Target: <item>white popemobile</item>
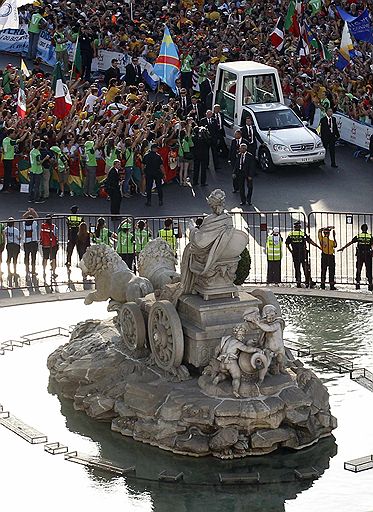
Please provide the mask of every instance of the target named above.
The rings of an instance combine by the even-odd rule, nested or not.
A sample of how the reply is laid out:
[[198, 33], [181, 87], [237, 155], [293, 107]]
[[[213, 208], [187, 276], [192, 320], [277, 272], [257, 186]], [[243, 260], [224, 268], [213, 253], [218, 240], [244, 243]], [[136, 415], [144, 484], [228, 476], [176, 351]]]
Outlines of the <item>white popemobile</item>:
[[226, 136], [231, 140], [234, 135], [234, 131], [245, 124], [245, 119], [249, 114], [252, 118], [258, 135], [257, 156], [261, 170], [268, 171], [275, 166], [312, 164], [316, 165], [321, 163], [325, 157], [325, 150], [319, 136], [307, 127], [305, 122], [301, 121], [293, 111], [285, 105], [277, 69], [252, 61], [231, 62], [218, 64], [214, 90], [214, 103], [220, 104], [225, 120]]

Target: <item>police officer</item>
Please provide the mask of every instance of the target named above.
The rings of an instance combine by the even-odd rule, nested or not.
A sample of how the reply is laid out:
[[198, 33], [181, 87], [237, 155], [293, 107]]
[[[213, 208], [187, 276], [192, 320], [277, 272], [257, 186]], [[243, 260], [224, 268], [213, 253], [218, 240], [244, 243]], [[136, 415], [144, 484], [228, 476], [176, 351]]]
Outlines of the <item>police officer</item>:
[[368, 227], [365, 223], [361, 225], [361, 232], [343, 247], [338, 250], [338, 252], [342, 252], [346, 248], [355, 243], [357, 243], [356, 254], [356, 290], [360, 289], [361, 272], [364, 264], [365, 264], [366, 274], [368, 282], [368, 289], [373, 292], [372, 267], [373, 245], [373, 238], [372, 234], [368, 232]]
[[311, 276], [310, 269], [307, 246], [307, 243], [319, 248], [319, 247], [301, 228], [301, 221], [296, 221], [293, 226], [293, 230], [289, 233], [285, 243], [292, 255], [296, 281], [298, 288], [301, 288], [301, 265], [305, 276], [305, 282], [307, 287], [313, 288], [316, 283], [312, 281]]
[[67, 253], [66, 267], [71, 267], [71, 258], [72, 254], [77, 242], [77, 237], [79, 229], [79, 226], [83, 219], [78, 213], [79, 208], [76, 204], [70, 208], [71, 213], [66, 220], [68, 230]]

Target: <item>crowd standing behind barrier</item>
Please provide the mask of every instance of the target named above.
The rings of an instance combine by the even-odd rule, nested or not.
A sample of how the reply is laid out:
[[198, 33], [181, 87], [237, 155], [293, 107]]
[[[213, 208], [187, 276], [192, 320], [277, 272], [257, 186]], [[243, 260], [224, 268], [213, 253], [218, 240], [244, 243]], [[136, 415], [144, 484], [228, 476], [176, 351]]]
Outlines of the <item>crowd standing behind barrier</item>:
[[[16, 288], [35, 287], [86, 282], [87, 276], [82, 275], [78, 263], [88, 246], [95, 243], [106, 243], [115, 249], [135, 272], [138, 253], [151, 239], [160, 236], [168, 242], [174, 251], [179, 265], [185, 247], [188, 242], [190, 217], [184, 216], [139, 218], [128, 215], [112, 216], [81, 214], [76, 210], [69, 216], [59, 215], [39, 219], [35, 210], [29, 209], [22, 220], [8, 219], [0, 222], [1, 286], [5, 288]], [[334, 247], [335, 275], [330, 283], [332, 289], [337, 285], [355, 285], [357, 289], [372, 290], [372, 246], [373, 214], [364, 213], [312, 212], [306, 217], [303, 212], [232, 212], [235, 227], [249, 232], [250, 271], [246, 283], [251, 284], [286, 284], [304, 287], [325, 286], [323, 271], [325, 257], [320, 249], [320, 234], [325, 237], [325, 230], [329, 232]], [[301, 281], [296, 272], [296, 256], [290, 252], [290, 236], [295, 237], [295, 243], [302, 236], [305, 240], [304, 260], [299, 262]], [[365, 243], [364, 262], [355, 255], [361, 239]], [[357, 262], [361, 272], [361, 277], [356, 275]], [[366, 225], [365, 235], [361, 238], [363, 225]]]

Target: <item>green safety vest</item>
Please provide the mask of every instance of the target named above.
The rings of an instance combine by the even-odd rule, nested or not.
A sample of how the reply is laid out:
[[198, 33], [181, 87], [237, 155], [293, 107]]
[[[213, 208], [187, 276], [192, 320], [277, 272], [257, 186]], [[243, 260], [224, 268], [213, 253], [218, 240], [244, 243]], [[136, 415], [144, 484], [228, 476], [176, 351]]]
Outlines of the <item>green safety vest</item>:
[[133, 253], [134, 248], [133, 245], [133, 237], [132, 232], [129, 231], [119, 230], [117, 236], [117, 245], [116, 250], [118, 254], [129, 254]]
[[282, 241], [280, 237], [279, 242], [279, 243], [275, 244], [273, 239], [273, 235], [268, 235], [266, 244], [267, 256], [267, 260], [270, 261], [277, 261], [281, 260], [282, 256]]
[[28, 32], [35, 33], [39, 33], [40, 31], [40, 21], [44, 18], [38, 13], [36, 13], [32, 15], [28, 28]]
[[13, 160], [14, 158], [15, 150], [16, 140], [12, 140], [10, 137], [5, 137], [3, 140], [2, 144], [3, 150], [3, 160]]
[[297, 230], [299, 231], [294, 231], [290, 232], [288, 236], [292, 239], [292, 242], [297, 243], [303, 242], [305, 234], [302, 230]]
[[70, 215], [67, 217], [68, 227], [71, 228], [75, 228], [79, 227], [79, 226], [82, 221], [82, 217], [77, 215]]
[[55, 44], [55, 50], [56, 52], [60, 52], [65, 51], [67, 47], [67, 43], [65, 42], [61, 43], [57, 41], [65, 39], [65, 37], [63, 33], [55, 32], [54, 36]]
[[88, 145], [90, 146], [85, 145], [85, 152], [84, 152], [86, 159], [86, 165], [90, 167], [96, 167], [97, 165], [97, 160], [95, 154], [94, 143], [91, 141], [86, 141], [92, 143]]
[[103, 244], [110, 245], [109, 240], [109, 232], [108, 228], [102, 228], [99, 237], [96, 237], [94, 234], [92, 238], [94, 243], [99, 244]]
[[33, 148], [30, 152], [29, 156], [30, 160], [30, 172], [36, 174], [42, 174], [43, 172], [42, 163], [41, 165], [40, 157], [41, 155], [39, 149], [35, 148]]
[[149, 243], [151, 236], [149, 231], [145, 229], [141, 230], [137, 229], [135, 231], [135, 247], [136, 253], [140, 253], [141, 250]]
[[108, 155], [106, 148], [105, 151], [105, 162], [108, 167], [112, 167], [114, 162], [114, 160], [119, 159], [118, 156], [118, 152], [116, 148], [112, 148], [109, 154]]
[[5, 240], [4, 233], [4, 224], [0, 223], [0, 245], [4, 244]]
[[371, 245], [372, 234], [368, 232], [366, 233], [359, 233], [357, 237], [358, 246], [359, 245]]
[[176, 251], [177, 247], [177, 240], [173, 232], [173, 231], [172, 227], [171, 229], [161, 229], [158, 234], [158, 236], [168, 243], [173, 251], [174, 252]]

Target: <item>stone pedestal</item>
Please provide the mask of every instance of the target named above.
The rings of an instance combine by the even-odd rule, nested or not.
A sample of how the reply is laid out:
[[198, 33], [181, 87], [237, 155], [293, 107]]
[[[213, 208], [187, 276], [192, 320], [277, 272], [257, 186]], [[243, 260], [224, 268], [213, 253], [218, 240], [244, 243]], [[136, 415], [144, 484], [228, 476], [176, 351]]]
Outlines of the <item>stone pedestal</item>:
[[[177, 309], [183, 328], [185, 344], [185, 349], [183, 361], [191, 364], [198, 368], [206, 366], [214, 355], [215, 349], [220, 343], [222, 336], [231, 334], [233, 326], [241, 322], [244, 311], [251, 307], [259, 307], [260, 301], [250, 294], [246, 292], [239, 292], [237, 297], [231, 298], [217, 298], [206, 301], [199, 295], [185, 295], [180, 298]], [[255, 339], [258, 335], [257, 331], [252, 330], [252, 338]]]

